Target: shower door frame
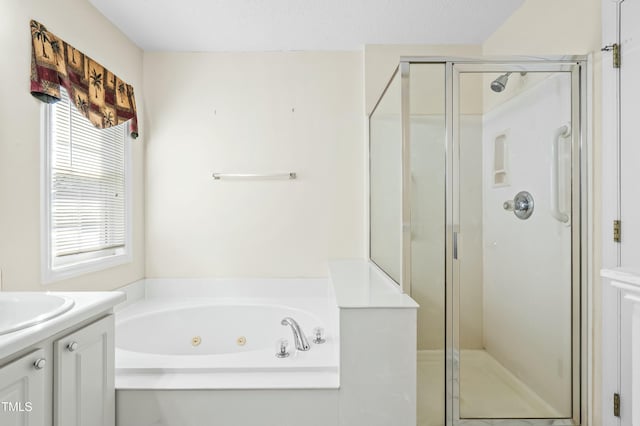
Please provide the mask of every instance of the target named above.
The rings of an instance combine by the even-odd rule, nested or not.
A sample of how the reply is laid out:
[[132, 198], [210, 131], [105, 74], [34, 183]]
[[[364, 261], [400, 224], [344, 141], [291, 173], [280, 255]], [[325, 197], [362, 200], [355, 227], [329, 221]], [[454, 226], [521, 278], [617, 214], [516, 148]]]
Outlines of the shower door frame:
[[[590, 174], [591, 165], [589, 140], [587, 101], [588, 62], [585, 56], [555, 57], [456, 58], [444, 57], [401, 57], [399, 67], [402, 80], [401, 86], [403, 203], [402, 212], [403, 221], [402, 226], [402, 279], [400, 284], [403, 291], [410, 294], [411, 282], [410, 229], [411, 188], [410, 171], [410, 135], [409, 80], [411, 64], [445, 64], [446, 185], [445, 196], [446, 215], [445, 252], [445, 388], [445, 422], [446, 426], [527, 425], [539, 426], [560, 425], [587, 425], [589, 415], [591, 348], [590, 337], [587, 331], [591, 321], [589, 314], [592, 305], [589, 295], [591, 287], [591, 272], [588, 267], [590, 256], [590, 238], [589, 227], [592, 221], [588, 202], [592, 184]], [[502, 419], [459, 419], [460, 388], [454, 379], [460, 372], [454, 368], [453, 354], [459, 351], [457, 322], [454, 317], [454, 297], [459, 297], [459, 262], [454, 260], [453, 251], [456, 236], [452, 225], [459, 224], [459, 212], [454, 211], [454, 197], [459, 194], [459, 150], [459, 87], [461, 73], [522, 72], [567, 72], [571, 74], [571, 145], [572, 149], [571, 196], [571, 272], [572, 312], [571, 316], [572, 354], [572, 416], [567, 418]]]

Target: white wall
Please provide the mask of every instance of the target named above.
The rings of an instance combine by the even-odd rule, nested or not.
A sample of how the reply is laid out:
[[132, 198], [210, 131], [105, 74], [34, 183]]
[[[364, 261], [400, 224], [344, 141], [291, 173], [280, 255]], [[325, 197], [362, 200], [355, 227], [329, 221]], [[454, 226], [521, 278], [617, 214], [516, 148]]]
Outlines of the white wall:
[[[112, 289], [144, 277], [144, 269], [143, 178], [145, 133], [142, 82], [142, 52], [85, 0], [3, 0], [0, 4], [0, 49], [5, 57], [0, 63], [0, 86], [3, 95], [0, 101], [0, 198], [2, 202], [0, 210], [0, 263], [3, 290], [50, 290], [74, 289], [91, 290]], [[30, 19], [36, 19], [52, 32], [107, 67], [135, 87], [141, 138], [133, 142], [134, 204], [133, 262], [122, 266], [45, 286], [40, 285], [40, 115], [42, 103], [31, 96], [29, 90], [30, 54], [31, 50]]]
[[[362, 54], [354, 52], [292, 52], [284, 53], [144, 53], [144, 77], [150, 141], [147, 153], [147, 240], [146, 275], [150, 277], [279, 276], [325, 276], [327, 258], [366, 257], [364, 241], [364, 153]], [[248, 173], [295, 171], [299, 174], [296, 181], [213, 181], [211, 172]]]

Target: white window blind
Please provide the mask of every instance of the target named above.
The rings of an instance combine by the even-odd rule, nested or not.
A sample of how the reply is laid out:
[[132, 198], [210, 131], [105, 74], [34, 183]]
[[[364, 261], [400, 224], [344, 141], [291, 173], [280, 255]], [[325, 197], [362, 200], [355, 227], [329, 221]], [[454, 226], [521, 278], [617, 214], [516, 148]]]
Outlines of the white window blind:
[[123, 251], [127, 238], [125, 177], [127, 130], [125, 124], [105, 129], [96, 129], [71, 103], [66, 91], [61, 89], [62, 100], [51, 107], [49, 147], [49, 221], [51, 268], [118, 254]]

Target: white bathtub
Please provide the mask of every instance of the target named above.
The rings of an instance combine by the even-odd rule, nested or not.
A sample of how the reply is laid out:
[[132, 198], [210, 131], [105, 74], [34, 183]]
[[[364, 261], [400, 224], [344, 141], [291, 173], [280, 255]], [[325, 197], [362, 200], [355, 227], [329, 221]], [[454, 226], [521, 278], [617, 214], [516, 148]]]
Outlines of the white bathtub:
[[[147, 279], [125, 288], [131, 301], [116, 313], [116, 389], [330, 389], [339, 387], [337, 308], [327, 281], [317, 279], [263, 280], [170, 280]], [[296, 351], [291, 328], [280, 323], [285, 316], [294, 318], [308, 337], [312, 348], [308, 351]], [[288, 339], [290, 356], [286, 358], [276, 358], [276, 342], [283, 338]], [[315, 327], [324, 327], [326, 344], [313, 344], [310, 337]]]

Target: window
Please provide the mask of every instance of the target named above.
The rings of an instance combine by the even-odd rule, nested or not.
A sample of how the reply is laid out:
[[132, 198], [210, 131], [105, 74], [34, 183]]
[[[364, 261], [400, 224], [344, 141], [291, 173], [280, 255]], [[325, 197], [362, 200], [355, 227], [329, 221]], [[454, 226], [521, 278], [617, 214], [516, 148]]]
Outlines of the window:
[[65, 90], [61, 89], [62, 100], [52, 105], [46, 105], [43, 120], [44, 126], [43, 149], [43, 282], [50, 282], [106, 268], [130, 261], [131, 257], [130, 218], [130, 193], [128, 184], [130, 148], [126, 124], [102, 130], [96, 128], [72, 105]]

